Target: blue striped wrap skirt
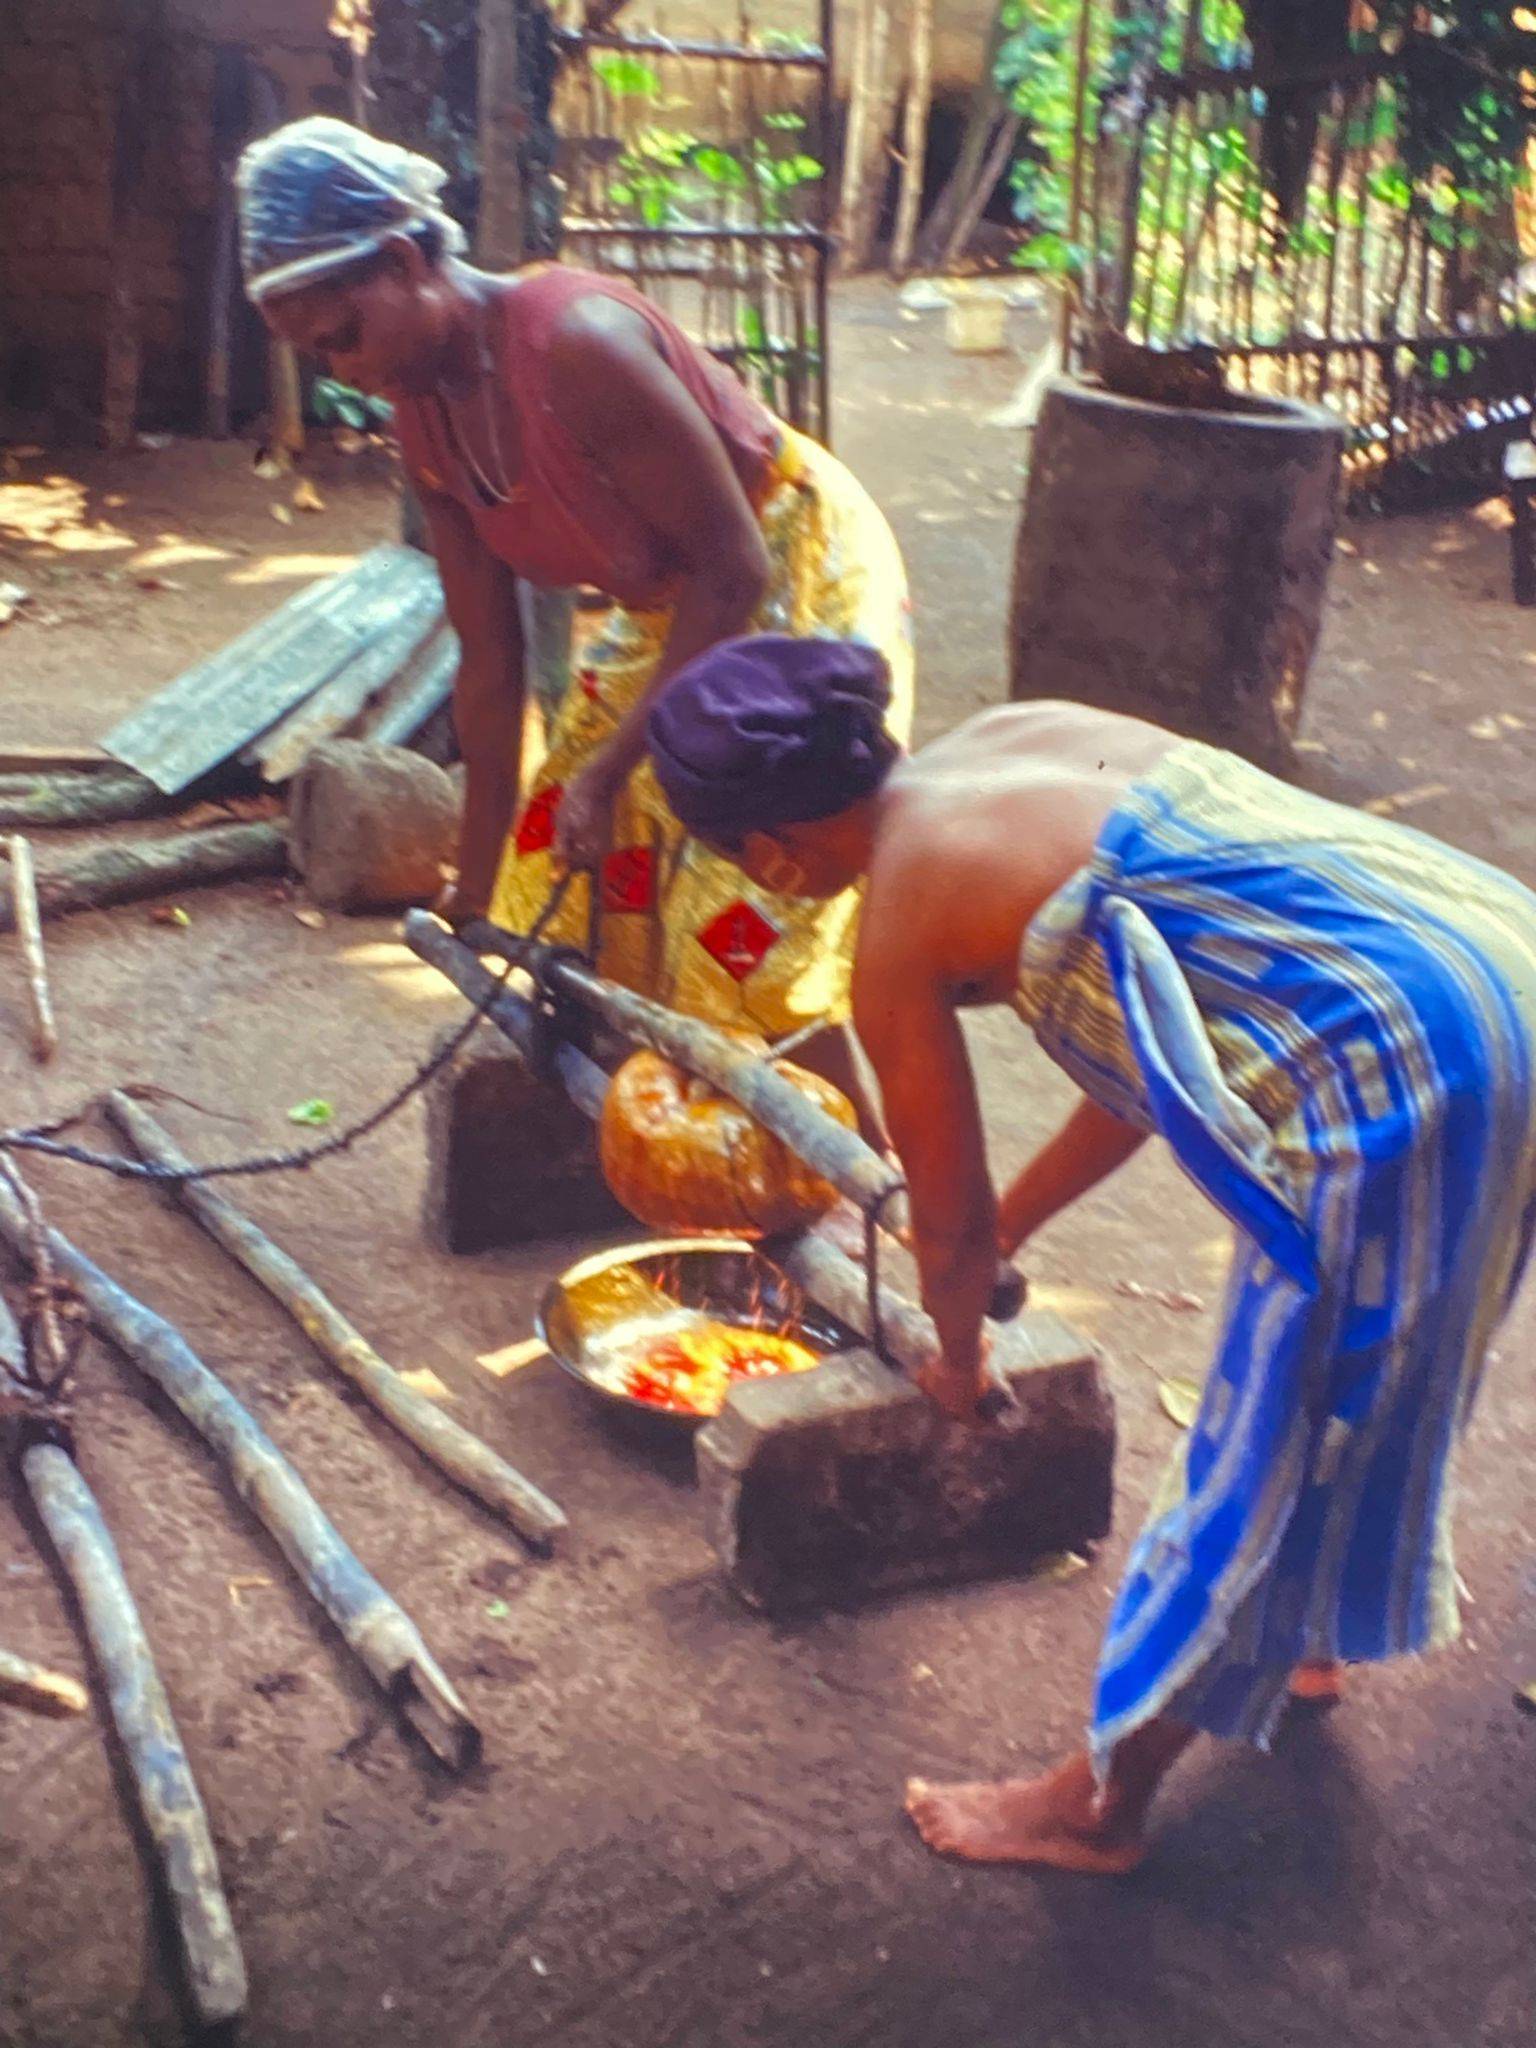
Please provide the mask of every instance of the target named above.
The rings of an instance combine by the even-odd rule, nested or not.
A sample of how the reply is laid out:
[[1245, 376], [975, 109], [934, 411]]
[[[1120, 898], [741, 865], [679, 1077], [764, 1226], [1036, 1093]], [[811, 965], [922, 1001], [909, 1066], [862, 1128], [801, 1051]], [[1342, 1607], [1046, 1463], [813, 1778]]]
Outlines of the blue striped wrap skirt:
[[1130, 1558], [1106, 1632], [1096, 1684], [1090, 1748], [1101, 1774], [1116, 1743], [1159, 1712], [1215, 1734], [1267, 1744], [1302, 1659], [1374, 1660], [1444, 1645], [1459, 1629], [1449, 1517], [1458, 1445], [1477, 1391], [1487, 1345], [1520, 1280], [1536, 1215], [1536, 897], [1505, 874], [1406, 828], [1292, 789], [1226, 753], [1182, 742], [1111, 813], [1089, 864], [1037, 914], [1021, 954], [1018, 1007], [1049, 1055], [1100, 1104], [1167, 1140], [1184, 1171], [1233, 1223], [1236, 1247], [1221, 1337], [1199, 1411]]

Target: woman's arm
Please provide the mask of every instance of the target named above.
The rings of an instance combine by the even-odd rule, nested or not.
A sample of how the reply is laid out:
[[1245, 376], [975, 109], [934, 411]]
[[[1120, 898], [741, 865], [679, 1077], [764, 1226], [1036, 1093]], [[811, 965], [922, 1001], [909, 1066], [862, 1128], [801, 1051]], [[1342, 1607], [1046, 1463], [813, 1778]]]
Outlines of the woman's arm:
[[706, 648], [745, 631], [768, 589], [771, 564], [751, 505], [711, 422], [664, 360], [642, 320], [628, 308], [599, 296], [575, 308], [557, 338], [551, 360], [552, 389], [573, 432], [657, 541], [659, 572], [675, 581], [678, 591], [669, 638], [652, 680], [605, 749], [565, 791], [557, 828], [559, 851], [574, 865], [593, 866], [605, 850], [607, 820], [614, 799], [643, 754], [650, 700], [671, 674]]
[[1109, 1112], [1085, 1096], [1059, 1131], [1013, 1181], [1000, 1202], [998, 1213], [998, 1249], [1008, 1258], [1039, 1229], [1125, 1163], [1146, 1140], [1148, 1134]]
[[953, 1001], [941, 978], [924, 971], [933, 954], [917, 933], [895, 937], [877, 918], [862, 934], [854, 987], [854, 1024], [878, 1076], [889, 1128], [909, 1190], [911, 1243], [919, 1267], [923, 1303], [937, 1328], [941, 1355], [920, 1373], [920, 1382], [936, 1404], [958, 1419], [973, 1420], [985, 1385], [986, 1345], [982, 1327], [997, 1279], [997, 1208], [987, 1166], [984, 1132], [970, 1061]]
[[522, 626], [514, 574], [481, 544], [467, 510], [441, 493], [419, 491], [443, 587], [448, 618], [460, 641], [460, 662], [453, 693], [453, 716], [466, 771], [465, 799], [460, 828], [457, 882], [442, 909], [457, 922], [486, 914], [506, 836], [513, 822], [519, 793], [526, 685]]

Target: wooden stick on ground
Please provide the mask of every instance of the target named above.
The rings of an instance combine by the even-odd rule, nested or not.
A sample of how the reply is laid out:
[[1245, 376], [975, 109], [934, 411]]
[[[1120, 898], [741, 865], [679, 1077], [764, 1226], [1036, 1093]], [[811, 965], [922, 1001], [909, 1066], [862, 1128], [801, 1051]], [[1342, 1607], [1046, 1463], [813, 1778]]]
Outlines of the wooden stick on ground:
[[35, 1664], [0, 1649], [0, 1702], [28, 1709], [50, 1718], [68, 1718], [86, 1713], [90, 1696], [78, 1680]]
[[11, 874], [12, 915], [21, 946], [29, 1008], [31, 1045], [34, 1059], [40, 1063], [50, 1060], [58, 1049], [59, 1040], [51, 1000], [42, 934], [36, 880], [29, 843], [22, 835], [12, 835], [7, 843]]
[[248, 1993], [245, 1966], [224, 1892], [206, 1813], [118, 1555], [93, 1494], [66, 1450], [41, 1442], [24, 1451], [20, 1464], [26, 1486], [72, 1588], [174, 1914], [196, 2017], [204, 2028], [227, 2024], [243, 2011]]
[[[44, 919], [173, 893], [186, 888], [284, 873], [287, 864], [286, 843], [280, 824], [256, 822], [182, 833], [140, 844], [103, 847], [39, 876], [39, 910]], [[14, 920], [10, 907], [0, 902], [0, 933], [14, 929]]]
[[[72, 1590], [181, 1944], [187, 1989], [201, 2029], [224, 2027], [243, 2011], [247, 1990], [245, 1966], [225, 1896], [205, 1811], [129, 1587], [99, 1507], [64, 1443], [67, 1439], [67, 1383], [53, 1379], [62, 1337], [57, 1325], [44, 1332], [35, 1371], [10, 1303], [0, 1294], [0, 1394], [7, 1395], [19, 1471]], [[58, 1718], [85, 1713], [90, 1699], [79, 1682], [0, 1652], [0, 1698]], [[0, 1185], [20, 1227], [15, 1247], [40, 1286], [53, 1277], [45, 1221], [29, 1188], [7, 1161]]]
[[69, 827], [126, 822], [163, 814], [172, 807], [173, 800], [162, 794], [150, 780], [137, 774], [120, 771], [116, 774], [72, 773], [32, 777], [26, 784], [0, 787], [0, 827]]
[[[205, 1184], [186, 1182], [172, 1188], [179, 1201], [214, 1239], [283, 1306], [313, 1344], [419, 1451], [456, 1483], [504, 1519], [540, 1553], [548, 1555], [569, 1525], [561, 1509], [481, 1440], [411, 1387], [376, 1351], [305, 1272], [232, 1203]], [[155, 1118], [125, 1095], [113, 1091], [105, 1105], [110, 1118], [143, 1158], [178, 1169], [190, 1164]]]
[[[353, 1555], [283, 1454], [174, 1328], [119, 1286], [55, 1229], [43, 1234], [55, 1270], [83, 1301], [95, 1328], [168, 1397], [224, 1464], [231, 1481], [380, 1688], [441, 1761], [457, 1771], [468, 1768], [480, 1754], [480, 1736], [465, 1707], [407, 1615]], [[23, 1202], [0, 1180], [0, 1234], [26, 1262], [33, 1257], [32, 1234]]]

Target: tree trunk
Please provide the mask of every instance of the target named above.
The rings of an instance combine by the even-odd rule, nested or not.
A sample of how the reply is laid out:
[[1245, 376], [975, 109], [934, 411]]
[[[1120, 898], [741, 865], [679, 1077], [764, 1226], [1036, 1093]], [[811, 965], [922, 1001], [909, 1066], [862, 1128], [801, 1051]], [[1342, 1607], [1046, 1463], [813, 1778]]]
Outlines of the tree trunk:
[[932, 49], [935, 0], [914, 0], [910, 25], [911, 55], [903, 120], [901, 182], [891, 259], [892, 273], [900, 278], [910, 271], [924, 185], [925, 163], [932, 94]]
[[983, 57], [981, 74], [974, 89], [959, 156], [946, 185], [933, 206], [919, 240], [918, 260], [921, 267], [937, 267], [952, 239], [955, 224], [968, 203], [995, 141], [998, 121], [1005, 113], [1004, 101], [994, 76], [1005, 33], [1003, 5], [997, 7]]
[[847, 111], [843, 135], [840, 185], [835, 230], [843, 245], [838, 255], [840, 267], [850, 262], [847, 238], [850, 223], [860, 201], [860, 184], [866, 156], [865, 137], [868, 124], [870, 59], [874, 14], [880, 0], [857, 0], [857, 11], [854, 17]]
[[1006, 172], [1016, 147], [1022, 123], [1020, 115], [1006, 112], [998, 124], [990, 147], [977, 180], [959, 212], [941, 257], [940, 268], [950, 270], [961, 258], [999, 181]]
[[860, 38], [850, 99], [848, 131], [845, 147], [840, 228], [842, 269], [849, 272], [867, 268], [872, 261], [888, 179], [890, 138], [900, 80], [900, 68], [895, 59], [891, 0], [865, 0], [860, 22]]

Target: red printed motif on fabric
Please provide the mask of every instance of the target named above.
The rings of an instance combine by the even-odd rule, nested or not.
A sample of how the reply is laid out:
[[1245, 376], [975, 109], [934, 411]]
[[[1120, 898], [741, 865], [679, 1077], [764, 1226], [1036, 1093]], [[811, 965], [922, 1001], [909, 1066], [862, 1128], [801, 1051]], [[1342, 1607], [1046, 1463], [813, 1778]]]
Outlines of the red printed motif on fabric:
[[600, 700], [601, 695], [598, 674], [594, 669], [587, 667], [581, 669], [578, 674], [579, 685], [585, 697], [590, 701], [596, 702]]
[[698, 935], [699, 941], [726, 973], [741, 983], [757, 969], [782, 934], [750, 904], [739, 899], [730, 905]]
[[605, 913], [643, 913], [651, 910], [655, 901], [655, 856], [652, 848], [638, 845], [612, 851], [604, 860], [601, 873], [601, 904]]
[[550, 785], [532, 796], [517, 827], [515, 845], [518, 854], [528, 855], [547, 850], [553, 844], [557, 814], [564, 794], [564, 785]]

